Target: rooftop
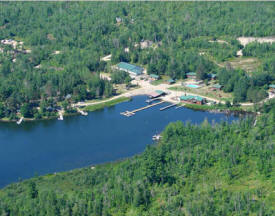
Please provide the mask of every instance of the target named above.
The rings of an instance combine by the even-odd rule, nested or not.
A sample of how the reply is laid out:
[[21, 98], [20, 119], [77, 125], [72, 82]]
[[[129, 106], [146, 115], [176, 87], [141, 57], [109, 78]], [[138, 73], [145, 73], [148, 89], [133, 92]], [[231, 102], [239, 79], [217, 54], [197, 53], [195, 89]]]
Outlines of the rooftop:
[[220, 89], [222, 86], [219, 84], [215, 84], [211, 87]]
[[166, 92], [160, 90], [156, 90], [155, 92], [162, 95], [163, 94]]
[[174, 79], [170, 79], [166, 81], [169, 83], [174, 83], [176, 81]]
[[157, 79], [159, 78], [159, 75], [155, 74], [150, 74], [150, 77]]
[[198, 101], [202, 101], [205, 99], [199, 96], [188, 95], [184, 95], [180, 97], [180, 100], [193, 100], [193, 99]]
[[196, 76], [196, 73], [194, 72], [189, 72], [185, 74], [188, 76]]
[[208, 75], [210, 78], [214, 78], [218, 75], [216, 74], [214, 74], [212, 73]]
[[274, 88], [275, 90], [275, 84], [271, 84], [270, 83], [269, 88]]
[[118, 66], [118, 68], [126, 70], [134, 73], [138, 75], [142, 74], [142, 73], [144, 69], [141, 67], [134, 65], [124, 62], [120, 62], [117, 66]]

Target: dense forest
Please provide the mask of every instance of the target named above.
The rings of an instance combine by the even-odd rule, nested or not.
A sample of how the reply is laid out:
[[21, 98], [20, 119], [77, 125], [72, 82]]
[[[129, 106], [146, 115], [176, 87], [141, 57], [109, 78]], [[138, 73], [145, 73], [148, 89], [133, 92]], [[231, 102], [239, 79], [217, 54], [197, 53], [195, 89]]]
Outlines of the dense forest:
[[[11, 39], [17, 41], [19, 45], [15, 46], [0, 44], [0, 118], [6, 117], [13, 119], [19, 111], [26, 117], [40, 118], [44, 116], [51, 116], [60, 102], [69, 99], [66, 104], [83, 100], [108, 97], [114, 94], [112, 83], [99, 77], [99, 72], [105, 71], [110, 72], [112, 65], [122, 61], [130, 62], [146, 67], [149, 73], [164, 74], [176, 79], [185, 78], [185, 73], [195, 71], [202, 78], [206, 78], [208, 73], [214, 73], [219, 74], [221, 82], [225, 87], [225, 91], [233, 93], [236, 102], [245, 101], [258, 101], [266, 97], [266, 86], [275, 81], [274, 60], [274, 45], [264, 45], [252, 44], [244, 49], [244, 56], [258, 56], [263, 64], [251, 75], [243, 71], [235, 70], [230, 67], [221, 68], [216, 64], [236, 56], [236, 51], [243, 46], [235, 39], [239, 36], [270, 36], [275, 35], [274, 21], [275, 4], [263, 2], [245, 3], [216, 3], [164, 2], [160, 3], [146, 2], [62, 2], [58, 3], [42, 2], [38, 3], [18, 2], [0, 2], [0, 36], [0, 40]], [[151, 41], [154, 45], [148, 49], [143, 49], [137, 44], [147, 40]], [[100, 57], [112, 54], [111, 62], [100, 61]], [[116, 82], [129, 82], [128, 78], [116, 76]], [[222, 38], [226, 43], [214, 42]], [[259, 78], [263, 82], [256, 82]], [[257, 96], [253, 96], [256, 90]]]
[[275, 187], [275, 99], [257, 110], [263, 114], [256, 117], [250, 117], [232, 124], [224, 123], [212, 125], [206, 121], [199, 125], [184, 124], [180, 122], [170, 123], [162, 133], [162, 139], [154, 145], [149, 145], [142, 154], [123, 161], [89, 167], [68, 172], [46, 175], [10, 185], [0, 191], [0, 215], [96, 215], [132, 215], [243, 215], [275, 215], [275, 197], [274, 193]]

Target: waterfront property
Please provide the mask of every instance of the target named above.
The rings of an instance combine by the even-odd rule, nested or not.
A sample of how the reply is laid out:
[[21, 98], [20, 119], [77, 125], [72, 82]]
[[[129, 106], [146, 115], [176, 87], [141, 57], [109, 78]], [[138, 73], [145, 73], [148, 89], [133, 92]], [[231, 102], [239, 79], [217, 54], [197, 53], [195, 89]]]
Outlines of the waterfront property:
[[156, 106], [160, 104], [164, 103], [164, 101], [160, 101], [160, 102], [155, 103], [139, 108], [136, 109], [132, 111], [128, 111], [128, 110], [124, 112], [121, 112], [120, 114], [125, 116], [130, 117], [134, 115], [136, 114], [134, 113], [150, 108]]
[[189, 72], [187, 73], [186, 74], [187, 78], [190, 79], [196, 79], [196, 73], [194, 72]]
[[221, 90], [223, 86], [219, 84], [215, 84], [210, 88], [214, 91]]
[[201, 105], [205, 103], [206, 102], [205, 98], [198, 96], [188, 95], [184, 95], [180, 97], [180, 101], [182, 101], [186, 103], [193, 104], [197, 104]]
[[12, 123], [0, 123], [0, 135], [2, 142], [0, 154], [0, 188], [12, 182], [18, 181], [19, 178], [24, 179], [31, 177], [36, 173], [39, 175], [69, 170], [76, 168], [117, 160], [137, 154], [143, 151], [147, 145], [151, 143], [153, 135], [162, 131], [169, 122], [178, 121], [189, 121], [196, 124], [202, 123], [206, 117], [209, 122], [225, 120], [230, 121], [238, 119], [233, 116], [227, 116], [222, 113], [213, 113], [196, 111], [182, 107], [181, 109], [166, 109], [165, 113], [158, 109], [167, 104], [163, 103], [139, 112], [130, 118], [126, 118], [119, 113], [127, 110], [132, 111], [137, 108], [146, 106], [145, 101], [148, 96], [136, 96], [130, 101], [94, 112], [90, 112], [88, 116], [73, 116], [62, 121], [50, 120], [48, 121], [24, 122], [18, 127]]
[[131, 75], [134, 76], [138, 76], [142, 74], [144, 70], [143, 68], [135, 65], [133, 65], [125, 62], [121, 62], [117, 65], [117, 69], [120, 70], [127, 72]]

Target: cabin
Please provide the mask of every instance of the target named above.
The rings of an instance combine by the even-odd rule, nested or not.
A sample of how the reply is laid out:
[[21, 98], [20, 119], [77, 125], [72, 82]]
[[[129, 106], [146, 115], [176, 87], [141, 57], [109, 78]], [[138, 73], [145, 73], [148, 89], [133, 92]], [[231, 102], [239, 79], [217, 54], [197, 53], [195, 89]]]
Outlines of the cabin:
[[196, 79], [196, 73], [194, 72], [189, 72], [187, 73], [186, 74], [187, 78], [190, 79]]
[[166, 81], [168, 82], [167, 83], [170, 85], [175, 83], [175, 80], [174, 79], [170, 79]]
[[219, 84], [215, 84], [210, 88], [214, 91], [221, 90], [223, 86]]
[[68, 100], [72, 98], [72, 95], [71, 94], [67, 94], [65, 97], [66, 100]]
[[269, 84], [269, 92], [274, 93], [275, 93], [275, 84], [271, 84], [270, 86]]
[[149, 94], [149, 98], [153, 99], [156, 98], [157, 98], [166, 94], [165, 92], [160, 90], [157, 90]]
[[136, 76], [138, 76], [142, 74], [144, 70], [143, 68], [138, 66], [134, 65], [124, 62], [120, 62], [117, 66], [117, 69], [123, 71], [124, 71], [135, 77]]
[[156, 74], [151, 74], [149, 75], [152, 80], [159, 80], [160, 78], [160, 76]]
[[145, 49], [151, 47], [153, 45], [153, 41], [147, 40], [142, 41], [140, 43], [140, 47], [141, 49]]
[[208, 74], [208, 78], [212, 80], [216, 80], [217, 76], [216, 74], [210, 73], [212, 74]]
[[182, 101], [186, 103], [192, 104], [196, 104], [203, 105], [206, 101], [206, 99], [199, 96], [188, 95], [184, 95], [180, 97], [180, 101]]
[[122, 18], [118, 17], [116, 17], [116, 21], [117, 23], [121, 23], [122, 22]]

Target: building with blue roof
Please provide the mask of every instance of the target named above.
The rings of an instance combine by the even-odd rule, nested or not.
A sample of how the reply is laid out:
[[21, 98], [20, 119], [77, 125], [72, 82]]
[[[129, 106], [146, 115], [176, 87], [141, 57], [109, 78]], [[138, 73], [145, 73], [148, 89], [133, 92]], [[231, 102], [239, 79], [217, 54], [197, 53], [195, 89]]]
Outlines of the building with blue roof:
[[206, 102], [205, 98], [198, 96], [188, 95], [184, 95], [180, 97], [180, 100], [186, 102], [186, 103], [199, 104], [201, 105], [205, 103]]
[[159, 80], [160, 78], [160, 76], [156, 74], [152, 74], [148, 75], [151, 76], [149, 77], [155, 80]]
[[170, 85], [175, 83], [175, 80], [174, 79], [171, 79], [167, 80], [167, 83], [170, 84]]
[[137, 76], [142, 74], [144, 70], [144, 68], [134, 65], [124, 62], [120, 62], [117, 66], [117, 69], [120, 70], [127, 72], [131, 75], [133, 76]]

